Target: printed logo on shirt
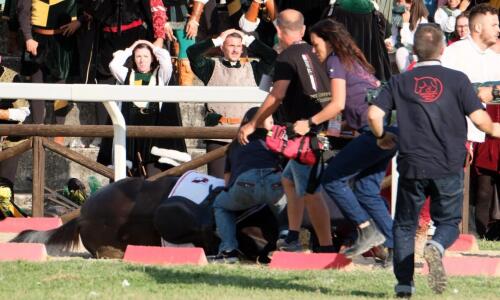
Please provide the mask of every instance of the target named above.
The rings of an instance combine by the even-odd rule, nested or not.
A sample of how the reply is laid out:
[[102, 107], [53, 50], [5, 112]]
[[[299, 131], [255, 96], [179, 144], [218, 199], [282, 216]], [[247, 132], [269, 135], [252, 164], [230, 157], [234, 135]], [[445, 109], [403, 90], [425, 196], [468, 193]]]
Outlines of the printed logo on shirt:
[[423, 102], [433, 102], [437, 100], [441, 95], [443, 91], [443, 85], [441, 81], [437, 78], [426, 76], [418, 78], [419, 77], [414, 77], [415, 83], [414, 92], [421, 98]]
[[309, 76], [310, 82], [311, 82], [311, 86], [314, 91], [317, 91], [317, 87], [315, 75], [313, 69], [311, 60], [308, 55], [304, 54], [302, 54], [302, 58]]

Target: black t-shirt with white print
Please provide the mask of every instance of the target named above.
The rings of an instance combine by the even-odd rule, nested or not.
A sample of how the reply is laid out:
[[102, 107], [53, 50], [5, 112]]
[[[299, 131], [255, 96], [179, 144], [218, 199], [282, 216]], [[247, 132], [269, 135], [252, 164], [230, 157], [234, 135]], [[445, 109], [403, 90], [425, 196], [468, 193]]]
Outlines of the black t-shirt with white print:
[[330, 101], [330, 95], [329, 80], [325, 71], [317, 57], [312, 51], [312, 46], [304, 42], [300, 42], [292, 45], [279, 54], [275, 63], [275, 70], [274, 81], [285, 80], [291, 81], [282, 104], [282, 110], [284, 121], [293, 123], [298, 120], [309, 118], [321, 110], [324, 105]]

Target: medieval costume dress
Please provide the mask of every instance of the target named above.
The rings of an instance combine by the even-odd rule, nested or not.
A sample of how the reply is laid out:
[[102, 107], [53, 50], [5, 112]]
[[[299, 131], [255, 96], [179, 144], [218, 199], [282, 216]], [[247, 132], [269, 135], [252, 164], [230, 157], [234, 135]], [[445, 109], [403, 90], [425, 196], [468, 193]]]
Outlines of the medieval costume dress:
[[90, 56], [86, 55], [90, 59], [89, 64], [95, 62], [97, 74], [95, 76], [99, 82], [111, 83], [112, 79], [112, 75], [109, 69], [109, 64], [113, 58], [113, 53], [120, 49], [124, 49], [136, 41], [140, 39], [150, 40], [155, 39], [165, 39], [164, 25], [166, 20], [165, 8], [161, 0], [97, 0], [95, 1], [89, 1], [85, 7], [85, 12], [92, 17], [93, 25], [96, 31], [96, 38], [92, 48], [92, 52]]
[[337, 0], [335, 3], [328, 16], [343, 24], [349, 32], [355, 41], [357, 45], [362, 51], [367, 60], [375, 68], [375, 76], [382, 81], [387, 81], [391, 75], [389, 58], [384, 41], [386, 33], [386, 21], [382, 13], [378, 12], [371, 0]]
[[[476, 198], [476, 230], [480, 237], [485, 237], [489, 239], [500, 239], [500, 139], [487, 136], [484, 143], [477, 143], [474, 148], [475, 152], [474, 168], [477, 175], [476, 189], [477, 193]], [[500, 104], [488, 104], [486, 110], [494, 122], [500, 122]], [[496, 230], [492, 230], [495, 226], [496, 224]]]
[[[126, 48], [138, 39], [149, 39], [158, 38], [165, 39], [164, 25], [166, 18], [165, 9], [161, 0], [79, 0], [79, 19], [82, 24], [78, 36], [80, 74], [82, 82], [86, 84], [96, 83], [103, 84], [114, 84], [116, 80], [112, 75], [109, 69], [109, 65], [115, 51]], [[105, 125], [109, 119], [107, 111], [101, 103], [96, 103], [96, 125]], [[97, 146], [101, 143], [100, 138], [95, 138], [91, 146]]]
[[[159, 66], [150, 73], [144, 73], [136, 72], [131, 68], [124, 67], [125, 62], [132, 56], [133, 49], [129, 48], [115, 52], [114, 58], [110, 65], [110, 70], [120, 84], [144, 86], [160, 86], [169, 84], [172, 73], [172, 68], [171, 59], [169, 53], [164, 48], [155, 47], [153, 51], [159, 62]], [[157, 163], [158, 157], [151, 155], [151, 148], [154, 146], [186, 152], [186, 147], [183, 139], [134, 138], [127, 138], [126, 142], [127, 160], [132, 162], [131, 174], [134, 176], [151, 176], [168, 167]], [[172, 126], [172, 120], [179, 120], [181, 116], [175, 115], [179, 110], [174, 109], [179, 106], [175, 103], [141, 102], [122, 102], [121, 110], [127, 125], [152, 126]], [[105, 139], [99, 153], [98, 161], [103, 164], [107, 164], [111, 163], [111, 139]]]
[[[75, 41], [74, 36], [64, 36], [61, 26], [77, 21], [77, 6], [75, 0], [63, 0], [59, 1], [39, 0], [17, 0], [17, 11], [20, 28], [25, 41], [32, 40], [38, 42], [36, 57], [25, 49], [21, 61], [21, 74], [27, 76], [31, 77], [31, 81], [39, 83], [45, 82], [50, 83], [58, 83], [65, 82], [70, 73], [70, 70], [73, 65], [73, 58], [75, 47]], [[43, 123], [45, 116], [45, 101], [37, 101], [32, 104], [34, 123]], [[56, 110], [56, 122], [60, 124], [64, 123], [65, 116], [69, 110], [66, 101], [54, 103], [54, 110]]]
[[75, 0], [66, 0], [55, 2], [44, 0], [17, 0], [17, 10], [20, 28], [25, 40], [33, 39], [38, 42], [37, 52], [37, 56], [25, 52], [22, 58], [22, 74], [29, 76], [40, 70], [43, 75], [43, 81], [52, 83], [66, 80], [69, 74], [74, 52], [75, 42], [73, 38], [69, 36], [62, 36], [61, 26], [66, 25], [77, 20], [77, 8]]

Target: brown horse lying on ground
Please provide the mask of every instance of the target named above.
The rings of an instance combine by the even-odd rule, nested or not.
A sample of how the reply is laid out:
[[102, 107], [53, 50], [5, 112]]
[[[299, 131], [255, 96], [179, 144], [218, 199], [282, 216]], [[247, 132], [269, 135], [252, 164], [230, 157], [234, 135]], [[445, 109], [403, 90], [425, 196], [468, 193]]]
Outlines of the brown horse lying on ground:
[[[138, 245], [161, 246], [161, 238], [170, 243], [178, 244], [191, 243], [195, 246], [203, 248], [207, 255], [216, 254], [219, 242], [215, 229], [211, 204], [215, 191], [199, 205], [183, 197], [167, 197], [178, 179], [178, 177], [164, 177], [152, 182], [139, 178], [127, 178], [111, 184], [101, 189], [83, 204], [80, 215], [57, 229], [46, 231], [26, 230], [16, 237], [10, 242], [25, 242], [42, 243], [46, 245], [48, 254], [53, 256], [66, 255], [79, 244], [79, 236], [85, 248], [96, 258], [122, 258], [127, 245]], [[266, 206], [249, 214], [245, 212], [238, 225], [238, 237], [241, 252], [251, 259], [267, 257], [268, 252], [274, 250], [278, 234], [278, 223]], [[259, 238], [255, 238], [250, 232], [259, 234]]]

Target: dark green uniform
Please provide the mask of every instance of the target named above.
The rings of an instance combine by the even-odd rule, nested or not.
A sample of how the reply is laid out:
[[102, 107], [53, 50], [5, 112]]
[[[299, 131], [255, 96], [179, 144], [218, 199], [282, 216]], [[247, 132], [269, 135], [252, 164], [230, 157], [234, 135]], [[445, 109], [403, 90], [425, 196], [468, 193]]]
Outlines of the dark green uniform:
[[[37, 56], [35, 56], [25, 53], [22, 60], [23, 65], [22, 70], [23, 75], [31, 76], [40, 69], [43, 73], [43, 82], [56, 82], [67, 79], [72, 63], [73, 53], [75, 46], [75, 41], [73, 37], [68, 37], [62, 36], [58, 30], [60, 27], [69, 23], [77, 19], [77, 8], [75, 0], [18, 0], [17, 7], [20, 28], [25, 40], [33, 39], [38, 42]], [[36, 32], [39, 28], [41, 30], [48, 29], [52, 29], [56, 31], [52, 34]]]

